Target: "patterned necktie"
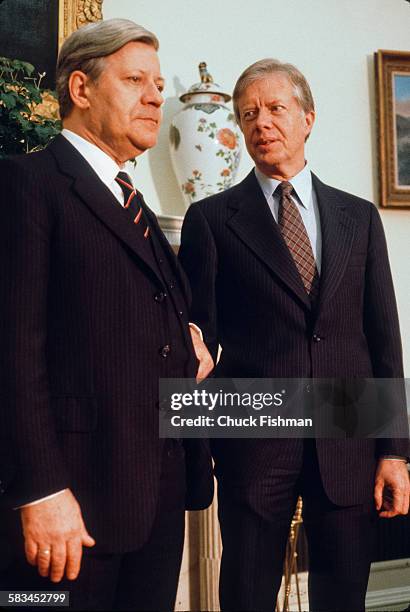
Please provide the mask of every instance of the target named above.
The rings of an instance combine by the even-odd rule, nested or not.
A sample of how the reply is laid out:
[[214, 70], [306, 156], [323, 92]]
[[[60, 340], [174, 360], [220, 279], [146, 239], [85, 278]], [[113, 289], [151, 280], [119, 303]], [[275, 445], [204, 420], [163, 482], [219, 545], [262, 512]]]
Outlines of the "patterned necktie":
[[140, 229], [145, 240], [149, 237], [150, 229], [147, 224], [139, 198], [139, 196], [135, 188], [133, 187], [131, 179], [127, 173], [120, 171], [117, 175], [115, 179], [121, 188], [124, 196], [124, 208], [131, 214], [133, 221]]
[[278, 223], [283, 237], [293, 258], [300, 275], [306, 291], [313, 301], [317, 297], [319, 286], [319, 277], [309, 237], [297, 206], [291, 197], [293, 189], [292, 185], [288, 182], [284, 181], [278, 185], [277, 190], [280, 194], [280, 198], [278, 216]]

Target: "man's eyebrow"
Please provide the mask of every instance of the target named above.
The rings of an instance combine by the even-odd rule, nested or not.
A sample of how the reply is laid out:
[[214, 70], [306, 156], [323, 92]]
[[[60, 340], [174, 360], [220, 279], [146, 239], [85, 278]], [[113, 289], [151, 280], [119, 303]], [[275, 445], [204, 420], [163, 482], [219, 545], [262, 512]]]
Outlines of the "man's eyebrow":
[[[148, 71], [143, 69], [144, 68], [136, 68], [134, 69], [126, 70], [126, 72], [137, 72], [142, 74], [145, 75], [149, 72]], [[159, 76], [154, 77], [154, 80], [157, 82], [161, 82], [163, 85], [165, 82], [165, 78], [161, 75], [157, 75]]]

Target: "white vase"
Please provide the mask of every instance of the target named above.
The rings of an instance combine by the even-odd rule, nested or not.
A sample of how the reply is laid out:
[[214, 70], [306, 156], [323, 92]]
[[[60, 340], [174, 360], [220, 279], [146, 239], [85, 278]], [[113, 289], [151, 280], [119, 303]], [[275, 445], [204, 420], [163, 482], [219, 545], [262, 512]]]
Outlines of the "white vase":
[[241, 149], [241, 136], [232, 111], [226, 105], [232, 96], [222, 92], [220, 86], [213, 82], [212, 78], [207, 71], [205, 62], [199, 65], [201, 82], [194, 85], [179, 98], [185, 105], [174, 117], [170, 127], [170, 150], [173, 167], [187, 207], [193, 202], [233, 186], [240, 159]]

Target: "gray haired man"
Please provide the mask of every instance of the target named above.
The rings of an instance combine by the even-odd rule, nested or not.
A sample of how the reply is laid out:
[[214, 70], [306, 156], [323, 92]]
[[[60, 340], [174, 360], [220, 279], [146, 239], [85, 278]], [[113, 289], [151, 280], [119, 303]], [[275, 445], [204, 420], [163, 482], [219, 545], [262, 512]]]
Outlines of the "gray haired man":
[[[305, 157], [305, 142], [311, 133], [315, 117], [313, 98], [306, 79], [295, 66], [267, 58], [248, 67], [238, 79], [233, 96], [235, 113], [255, 167], [239, 185], [190, 206], [184, 222], [180, 257], [191, 282], [193, 294], [192, 318], [202, 329], [209, 349], [216, 357], [218, 344], [223, 348], [215, 373], [216, 377], [251, 378], [402, 378], [403, 370], [398, 318], [383, 229], [377, 210], [370, 202], [326, 185], [311, 173]], [[405, 463], [409, 454], [408, 431], [405, 418], [400, 439], [246, 439], [212, 440], [218, 486], [219, 512], [223, 546], [220, 588], [221, 607], [225, 611], [273, 611], [281, 580], [287, 536], [298, 495], [304, 496], [304, 522], [309, 544], [309, 607], [316, 612], [364, 609], [376, 514], [384, 519], [409, 512], [409, 481]], [[311, 404], [312, 384], [305, 385], [306, 401]]]
[[185, 277], [150, 208], [123, 169], [124, 163], [155, 145], [160, 124], [163, 84], [157, 53], [157, 37], [131, 21], [116, 19], [87, 26], [72, 34], [61, 49], [57, 69], [57, 85], [64, 131], [42, 152], [3, 161], [0, 165], [1, 220], [0, 274], [3, 285], [0, 301], [0, 367], [2, 379], [2, 399], [0, 407], [0, 591], [70, 591], [72, 609], [172, 610], [174, 605], [184, 536], [184, 510], [207, 507], [212, 497], [212, 478], [206, 445], [192, 443], [185, 449], [179, 441], [158, 439], [158, 378], [163, 377], [206, 376], [213, 364], [196, 328], [188, 322], [189, 291]]

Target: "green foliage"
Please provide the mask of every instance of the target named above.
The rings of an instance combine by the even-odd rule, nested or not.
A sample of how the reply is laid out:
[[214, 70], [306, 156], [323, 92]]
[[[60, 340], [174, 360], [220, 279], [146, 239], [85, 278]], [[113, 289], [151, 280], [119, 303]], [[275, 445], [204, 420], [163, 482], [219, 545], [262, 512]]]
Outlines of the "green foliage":
[[58, 106], [55, 93], [50, 90], [41, 88], [41, 81], [45, 74], [33, 75], [35, 70], [34, 66], [27, 62], [0, 57], [0, 158], [8, 155], [33, 152], [44, 148], [51, 139], [61, 131], [61, 122], [58, 117]]

